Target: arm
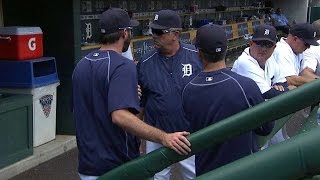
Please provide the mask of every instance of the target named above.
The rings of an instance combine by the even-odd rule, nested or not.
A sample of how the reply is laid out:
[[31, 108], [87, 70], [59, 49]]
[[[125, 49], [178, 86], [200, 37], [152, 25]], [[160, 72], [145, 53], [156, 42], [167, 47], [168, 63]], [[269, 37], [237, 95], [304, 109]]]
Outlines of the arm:
[[316, 79], [312, 78], [314, 79], [307, 77], [295, 75], [291, 75], [293, 76], [288, 76], [286, 77], [289, 87], [290, 85], [293, 86], [300, 86], [304, 84], [312, 81]]
[[287, 82], [281, 82], [283, 83], [278, 83], [274, 84], [272, 88], [268, 91], [264, 93], [263, 92], [263, 97], [266, 99], [270, 99], [274, 97], [282, 94], [288, 91], [289, 91], [288, 85]]
[[281, 69], [281, 73], [283, 77], [285, 77], [289, 86], [299, 86], [312, 81], [315, 79], [313, 79], [300, 76], [299, 77], [299, 72], [296, 72], [295, 67], [294, 61], [293, 61], [295, 58], [291, 56], [291, 54], [285, 51], [281, 53], [282, 52], [276, 52], [275, 50], [274, 54], [275, 58], [279, 64], [280, 67], [282, 67]]
[[[270, 99], [281, 94], [285, 93], [287, 91], [285, 91], [283, 86], [280, 87], [276, 86], [278, 87], [273, 87], [268, 91], [262, 94], [262, 95], [264, 98], [265, 99]], [[283, 90], [277, 90], [277, 88], [281, 88], [282, 89], [283, 87]]]
[[189, 142], [185, 136], [189, 135], [189, 133], [187, 132], [177, 132], [168, 134], [143, 122], [134, 115], [127, 110], [123, 109], [119, 110], [116, 110], [111, 113], [113, 123], [122, 128], [130, 133], [135, 135], [141, 138], [149, 140], [155, 142], [160, 143], [167, 147], [172, 149], [181, 155], [186, 154], [187, 154], [192, 151], [191, 150], [189, 146], [191, 146], [190, 142]]
[[306, 67], [300, 74], [301, 76], [309, 79], [319, 79], [319, 76], [317, 76], [314, 71], [314, 70], [308, 67]]
[[189, 147], [191, 143], [185, 137], [190, 133], [186, 132], [180, 132], [168, 134], [160, 130], [148, 125], [136, 117], [133, 113], [138, 113], [138, 110], [140, 110], [138, 92], [137, 84], [138, 85], [137, 79], [136, 67], [133, 62], [128, 62], [119, 66], [118, 66], [116, 70], [112, 73], [111, 78], [108, 84], [108, 112], [112, 118], [112, 122], [121, 128], [130, 133], [139, 137], [160, 143], [167, 147], [172, 149], [181, 154], [186, 154], [191, 151]]

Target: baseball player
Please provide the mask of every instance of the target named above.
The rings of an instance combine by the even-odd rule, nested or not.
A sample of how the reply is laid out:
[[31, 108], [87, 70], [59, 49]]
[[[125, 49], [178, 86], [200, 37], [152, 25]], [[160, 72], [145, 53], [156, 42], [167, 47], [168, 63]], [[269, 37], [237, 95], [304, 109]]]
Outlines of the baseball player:
[[[286, 78], [289, 87], [302, 85], [306, 83], [314, 80], [314, 78], [305, 77], [301, 76], [300, 72], [302, 71], [302, 66], [304, 63], [303, 52], [311, 46], [309, 45], [318, 45], [315, 39], [316, 32], [312, 25], [308, 23], [300, 23], [293, 26], [290, 30], [289, 34], [287, 38], [281, 38], [279, 42], [277, 42], [276, 47], [273, 54], [273, 58], [276, 60], [279, 65], [281, 78]], [[286, 134], [279, 131], [274, 137], [270, 140], [269, 145], [276, 144], [281, 142], [288, 138]], [[284, 133], [285, 128], [281, 128]]]
[[[301, 73], [302, 76], [308, 78], [315, 79], [319, 79], [320, 73], [320, 46], [310, 46], [310, 48], [306, 50], [303, 54], [304, 62], [303, 66], [303, 70]], [[317, 20], [312, 23], [312, 24], [316, 30], [316, 38], [318, 43], [320, 43], [320, 19]]]
[[[255, 29], [252, 39], [249, 43], [250, 47], [246, 48], [242, 54], [235, 62], [233, 66], [232, 71], [249, 78], [255, 81], [259, 88], [265, 100], [276, 96], [288, 91], [288, 86], [285, 78], [281, 74], [280, 67], [279, 65], [272, 55], [273, 52], [276, 46], [277, 38], [277, 34], [276, 30], [273, 26], [265, 25], [261, 25]], [[265, 148], [273, 144], [283, 141], [287, 138], [286, 128], [281, 128], [275, 135], [264, 147]]]
[[287, 79], [288, 85], [299, 86], [314, 80], [314, 79], [306, 77], [301, 76], [300, 73], [302, 70], [304, 62], [303, 56], [303, 52], [311, 46], [309, 45], [317, 46], [319, 45], [315, 39], [316, 35], [316, 31], [312, 25], [308, 23], [300, 23], [293, 26], [290, 30], [289, 34], [287, 38], [281, 38], [277, 44], [275, 49], [273, 55], [276, 60], [281, 68], [281, 75]]
[[272, 54], [276, 46], [277, 38], [277, 33], [276, 29], [272, 26], [266, 25], [261, 25], [256, 28], [251, 41], [249, 43], [250, 47], [246, 48], [240, 57], [234, 62], [232, 70], [233, 71], [241, 75], [248, 77], [256, 82], [265, 100], [273, 97], [288, 91], [286, 79], [280, 75], [280, 68], [278, 64], [274, 58], [273, 58]]
[[[227, 48], [227, 40], [225, 31], [221, 26], [209, 24], [199, 28], [196, 34], [196, 45], [199, 50], [199, 54], [204, 70], [188, 83], [184, 89], [182, 95], [184, 109], [186, 113], [186, 117], [190, 120], [190, 124], [193, 132], [197, 131], [253, 106], [264, 101], [259, 89], [255, 82], [249, 78], [237, 74], [226, 68], [225, 59]], [[256, 142], [256, 133], [260, 135], [267, 135], [272, 131], [273, 123], [265, 123], [262, 127], [244, 134], [240, 135], [225, 142], [217, 145], [212, 148], [196, 154], [196, 175], [198, 176], [219, 167], [248, 155], [258, 150]]]
[[[184, 112], [182, 107], [181, 94], [183, 88], [194, 76], [200, 72], [201, 66], [198, 58], [198, 54], [194, 46], [185, 44], [180, 42], [181, 20], [178, 14], [171, 10], [162, 10], [154, 14], [154, 19], [150, 25], [155, 48], [154, 50], [144, 56], [138, 63], [138, 71], [139, 83], [142, 89], [141, 105], [143, 109], [141, 115], [144, 114], [144, 118], [145, 122], [166, 132], [184, 131], [189, 130], [189, 121], [184, 117]], [[180, 162], [183, 179], [194, 179], [195, 175], [194, 164], [194, 156]], [[169, 179], [171, 175], [171, 166], [154, 175], [154, 179]], [[146, 152], [148, 153], [161, 147], [163, 145], [148, 141], [146, 143]]]
[[99, 21], [102, 35], [102, 45], [100, 49], [92, 52], [79, 61], [74, 70], [72, 79], [73, 91], [73, 109], [76, 126], [77, 145], [79, 152], [79, 164], [78, 169], [81, 180], [97, 179], [101, 175], [124, 163], [133, 159], [139, 156], [139, 139], [133, 135], [159, 143], [174, 150], [180, 154], [187, 154], [190, 150], [190, 142], [184, 137], [190, 133], [184, 132], [180, 132], [168, 134], [159, 129], [146, 124], [135, 116], [139, 111], [139, 100], [138, 96], [136, 66], [133, 61], [121, 56], [121, 52], [126, 51], [130, 43], [130, 32], [132, 27], [138, 25], [137, 21], [130, 20], [129, 16], [123, 9], [113, 8], [103, 12]]

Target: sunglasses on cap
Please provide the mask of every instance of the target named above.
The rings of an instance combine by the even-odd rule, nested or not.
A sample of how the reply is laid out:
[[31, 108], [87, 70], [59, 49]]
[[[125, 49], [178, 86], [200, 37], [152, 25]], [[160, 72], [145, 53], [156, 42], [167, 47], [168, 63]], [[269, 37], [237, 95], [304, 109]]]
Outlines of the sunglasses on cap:
[[153, 29], [152, 27], [151, 31], [152, 29], [152, 34], [159, 36], [163, 35], [164, 34], [171, 32], [171, 31], [167, 29], [165, 30], [157, 29]]
[[257, 46], [263, 48], [270, 48], [274, 47], [275, 43], [268, 41], [253, 41], [256, 45]]
[[119, 30], [127, 30], [132, 37], [133, 35], [132, 29], [134, 28], [131, 27], [126, 27], [124, 28], [119, 28]]

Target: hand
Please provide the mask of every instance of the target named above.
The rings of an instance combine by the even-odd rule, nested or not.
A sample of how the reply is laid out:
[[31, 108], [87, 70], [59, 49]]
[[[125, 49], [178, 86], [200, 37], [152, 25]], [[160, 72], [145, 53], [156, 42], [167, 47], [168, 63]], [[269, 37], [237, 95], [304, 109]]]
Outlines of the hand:
[[140, 85], [137, 86], [139, 99], [140, 99], [142, 95], [142, 91]]
[[185, 132], [178, 132], [167, 134], [164, 137], [162, 141], [162, 143], [164, 146], [174, 150], [175, 151], [179, 154], [182, 155], [186, 155], [191, 152], [190, 146], [191, 146], [190, 142], [187, 140], [186, 136], [190, 134], [191, 133], [187, 132], [183, 131]]
[[274, 85], [273, 87], [278, 91], [285, 91], [285, 88], [281, 85]]

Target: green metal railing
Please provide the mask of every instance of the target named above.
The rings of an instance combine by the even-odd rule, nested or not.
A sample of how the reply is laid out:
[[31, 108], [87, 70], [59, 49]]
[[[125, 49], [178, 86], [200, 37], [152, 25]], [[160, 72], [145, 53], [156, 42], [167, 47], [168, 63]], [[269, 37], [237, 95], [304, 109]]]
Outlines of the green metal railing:
[[198, 180], [246, 180], [250, 179], [263, 180], [294, 180], [312, 176], [320, 173], [320, 127], [301, 134], [281, 143], [243, 158], [228, 164], [208, 173], [202, 175], [196, 178]]
[[[282, 95], [260, 104], [249, 109], [232, 116], [192, 134], [188, 138], [192, 145], [192, 154], [199, 152], [214, 145], [225, 141], [231, 138], [256, 128], [267, 122], [275, 120], [283, 117], [309, 106], [320, 102], [320, 80], [318, 80], [295, 89]], [[112, 170], [100, 177], [101, 180], [108, 179], [144, 179], [152, 177], [157, 172], [176, 162], [180, 161], [189, 157], [190, 156], [182, 156], [167, 148], [161, 148], [144, 156], [138, 158]]]

